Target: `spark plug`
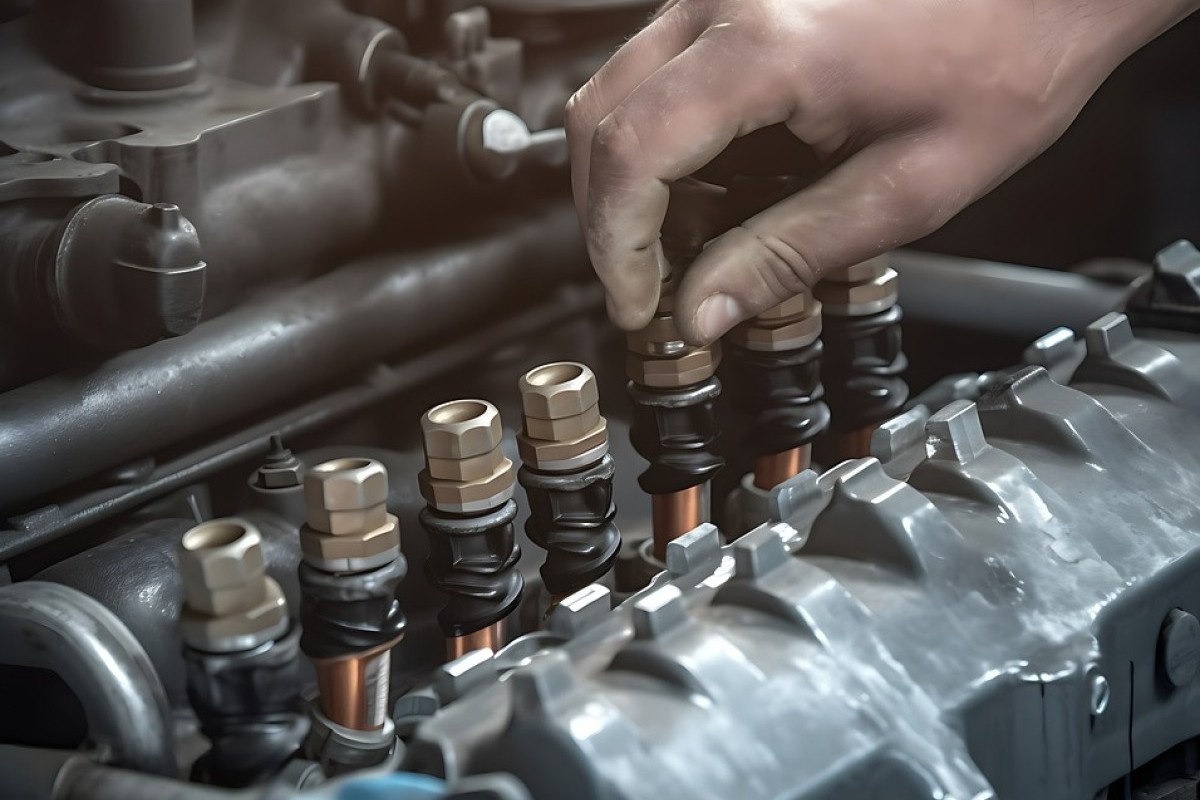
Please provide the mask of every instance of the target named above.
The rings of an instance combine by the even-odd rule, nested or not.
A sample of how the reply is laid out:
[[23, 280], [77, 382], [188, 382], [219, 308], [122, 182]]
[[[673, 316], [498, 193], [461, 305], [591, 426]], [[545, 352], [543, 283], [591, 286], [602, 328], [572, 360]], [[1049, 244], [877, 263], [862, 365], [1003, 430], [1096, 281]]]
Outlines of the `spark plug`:
[[513, 527], [517, 509], [513, 496], [516, 483], [514, 465], [501, 451], [502, 428], [499, 411], [483, 400], [458, 400], [433, 407], [422, 416], [421, 423], [427, 467], [419, 475], [420, 491], [428, 506], [420, 514], [420, 522], [429, 534], [430, 550], [425, 570], [432, 584], [446, 596], [446, 604], [437, 617], [445, 637], [447, 661], [484, 647], [496, 651], [506, 642], [506, 620], [521, 600], [525, 581], [516, 567], [520, 554]]
[[290, 623], [284, 596], [278, 583], [266, 575], [260, 532], [246, 520], [231, 518], [205, 522], [184, 533], [179, 548], [179, 568], [186, 596], [181, 621], [188, 696], [212, 748], [196, 763], [195, 778], [220, 786], [241, 787], [264, 781], [277, 774], [300, 748], [309, 725], [300, 709], [299, 630]]
[[316, 669], [319, 695], [310, 709], [314, 725], [308, 743], [309, 755], [332, 774], [382, 763], [393, 751], [396, 739], [388, 712], [391, 650], [402, 640], [406, 623], [396, 594], [407, 567], [401, 552], [398, 519], [387, 511], [388, 479], [385, 467], [373, 459], [347, 458], [322, 463], [306, 471], [304, 483], [308, 522], [300, 531], [302, 562], [299, 567], [303, 635], [299, 644]]
[[600, 579], [611, 569], [621, 547], [621, 536], [614, 522], [616, 512], [612, 484], [616, 466], [609, 452], [607, 421], [600, 415], [596, 377], [588, 367], [571, 361], [544, 365], [528, 372], [519, 380], [524, 422], [517, 444], [524, 464], [517, 475], [529, 501], [530, 516], [524, 528], [532, 541], [548, 553], [540, 572], [553, 604]]
[[888, 266], [888, 256], [884, 255], [828, 276], [817, 285], [814, 295], [823, 305], [825, 355], [822, 361], [822, 376], [831, 410], [835, 453], [841, 459], [867, 457], [870, 453], [871, 436], [879, 424], [899, 413], [908, 397], [908, 387], [903, 377], [908, 362], [902, 350], [901, 326], [902, 312], [898, 304], [898, 274]]

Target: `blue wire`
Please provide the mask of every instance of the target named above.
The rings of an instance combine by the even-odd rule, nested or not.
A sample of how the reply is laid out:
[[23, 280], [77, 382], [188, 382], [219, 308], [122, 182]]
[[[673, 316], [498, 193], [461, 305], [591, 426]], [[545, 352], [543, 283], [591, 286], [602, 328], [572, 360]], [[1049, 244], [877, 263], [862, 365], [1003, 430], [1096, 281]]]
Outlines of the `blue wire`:
[[363, 779], [346, 784], [338, 794], [338, 800], [439, 800], [446, 796], [445, 782], [427, 775], [399, 772], [383, 776]]

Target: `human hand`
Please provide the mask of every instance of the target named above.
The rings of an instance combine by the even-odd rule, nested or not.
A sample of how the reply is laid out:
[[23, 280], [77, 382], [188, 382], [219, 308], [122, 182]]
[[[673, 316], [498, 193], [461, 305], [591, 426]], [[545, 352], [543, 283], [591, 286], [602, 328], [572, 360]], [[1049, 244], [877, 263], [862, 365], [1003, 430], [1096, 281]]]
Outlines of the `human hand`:
[[827, 168], [815, 183], [711, 241], [686, 274], [676, 294], [676, 324], [689, 343], [708, 344], [735, 324], [811, 287], [823, 276], [931, 233], [1058, 139], [1103, 80], [1125, 57], [1200, 6], [1200, 0], [890, 0], [672, 0], [571, 100], [567, 112], [574, 191], [592, 262], [608, 293], [610, 316], [625, 330], [643, 328], [654, 312], [666, 266], [659, 238], [672, 183], [697, 171], [721, 153], [735, 138], [780, 122], [821, 156]]

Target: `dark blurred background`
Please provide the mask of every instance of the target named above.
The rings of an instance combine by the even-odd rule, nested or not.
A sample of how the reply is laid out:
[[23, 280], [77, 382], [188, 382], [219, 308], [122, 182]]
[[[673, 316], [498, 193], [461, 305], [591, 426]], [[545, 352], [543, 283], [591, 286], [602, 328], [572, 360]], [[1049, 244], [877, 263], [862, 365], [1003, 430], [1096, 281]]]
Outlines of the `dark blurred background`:
[[1200, 15], [1193, 16], [1130, 58], [1104, 85], [1061, 140], [1029, 166], [934, 235], [918, 243], [915, 247], [960, 255], [1063, 269], [1092, 258], [1119, 256], [1148, 260], [1161, 248], [1182, 237], [1200, 241]]

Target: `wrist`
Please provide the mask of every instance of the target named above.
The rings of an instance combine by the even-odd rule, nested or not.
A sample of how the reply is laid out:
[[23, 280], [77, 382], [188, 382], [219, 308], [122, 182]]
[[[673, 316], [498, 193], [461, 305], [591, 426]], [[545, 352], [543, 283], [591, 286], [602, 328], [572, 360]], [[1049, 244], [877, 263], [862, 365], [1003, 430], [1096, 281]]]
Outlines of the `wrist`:
[[1077, 8], [1078, 18], [1087, 36], [1092, 40], [1089, 54], [1098, 66], [1108, 66], [1105, 75], [1135, 52], [1190, 15], [1200, 9], [1200, 0], [1065, 0]]

